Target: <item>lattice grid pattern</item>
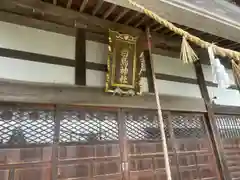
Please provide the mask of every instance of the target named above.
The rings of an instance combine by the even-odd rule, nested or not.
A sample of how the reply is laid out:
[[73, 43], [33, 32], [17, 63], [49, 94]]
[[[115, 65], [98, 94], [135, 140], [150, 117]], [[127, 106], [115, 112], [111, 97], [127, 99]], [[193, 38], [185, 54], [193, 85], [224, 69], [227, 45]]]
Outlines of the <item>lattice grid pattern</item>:
[[117, 117], [115, 113], [102, 112], [72, 111], [63, 111], [65, 112], [61, 112], [60, 133], [60, 142], [81, 142], [104, 141], [109, 141], [118, 140], [119, 138], [118, 126]]
[[52, 111], [42, 110], [19, 110], [7, 109], [1, 110], [0, 108], [0, 144], [4, 145], [5, 144], [13, 145], [26, 144], [46, 144], [51, 143], [53, 142], [54, 126], [54, 116]]
[[222, 138], [233, 138], [240, 137], [240, 116], [233, 116], [221, 115], [217, 115], [216, 117], [215, 115], [216, 121], [216, 125], [218, 129], [219, 133]]
[[183, 114], [172, 114], [172, 125], [175, 137], [178, 138], [201, 138], [205, 136], [206, 136], [206, 130], [204, 125], [203, 116], [199, 115], [193, 115], [187, 114], [189, 115]]
[[[142, 113], [138, 114], [137, 112], [126, 112], [125, 117], [126, 131], [128, 139], [133, 140], [157, 140], [161, 138], [161, 134], [160, 131], [158, 118], [156, 112], [150, 112], [152, 113], [145, 112], [147, 113]], [[165, 124], [165, 133], [167, 138], [169, 137], [169, 133], [168, 129], [167, 120], [168, 117], [165, 113], [163, 116]]]

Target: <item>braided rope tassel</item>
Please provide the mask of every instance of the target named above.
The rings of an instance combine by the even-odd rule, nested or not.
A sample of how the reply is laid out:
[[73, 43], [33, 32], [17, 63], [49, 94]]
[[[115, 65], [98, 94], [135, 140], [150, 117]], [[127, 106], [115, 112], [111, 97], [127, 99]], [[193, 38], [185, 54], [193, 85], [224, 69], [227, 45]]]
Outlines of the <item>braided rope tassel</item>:
[[183, 62], [187, 64], [188, 63], [192, 63], [198, 60], [198, 58], [196, 54], [187, 41], [185, 37], [186, 36], [183, 36], [182, 41], [181, 49], [180, 58]]
[[231, 60], [232, 65], [232, 69], [235, 81], [236, 84], [239, 89], [240, 87], [240, 62], [239, 61]]

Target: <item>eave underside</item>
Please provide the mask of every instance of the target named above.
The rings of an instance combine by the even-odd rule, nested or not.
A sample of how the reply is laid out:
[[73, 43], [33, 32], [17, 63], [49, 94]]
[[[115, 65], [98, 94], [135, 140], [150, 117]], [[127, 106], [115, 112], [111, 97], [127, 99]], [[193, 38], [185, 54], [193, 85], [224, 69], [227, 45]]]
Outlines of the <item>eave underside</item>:
[[[90, 31], [106, 36], [109, 28], [119, 31], [143, 37], [146, 26], [150, 27], [154, 41], [154, 48], [179, 53], [180, 47], [181, 37], [177, 35], [148, 17], [142, 13], [139, 12], [125, 0], [104, 0], [83, 0], [79, 1], [75, 0], [20, 0], [2, 0], [0, 3], [0, 20], [20, 24], [27, 25], [32, 27], [41, 28], [40, 21], [46, 21], [45, 26], [41, 29], [53, 29], [57, 32], [74, 35], [76, 28], [84, 28]], [[240, 48], [240, 37], [227, 37], [230, 36], [238, 36], [236, 29], [211, 19], [204, 17], [204, 18], [191, 12], [162, 3], [164, 2], [154, 0], [151, 4], [145, 4], [148, 1], [138, 0], [139, 3], [144, 4], [149, 8], [171, 21], [175, 23], [175, 25], [207, 41], [216, 43], [220, 46], [238, 51]], [[30, 23], [20, 18], [14, 18], [14, 17], [31, 18], [32, 21]], [[217, 31], [217, 33], [213, 32], [207, 28], [211, 28]], [[223, 32], [229, 35], [227, 36], [221, 34]], [[46, 23], [50, 23], [48, 27], [47, 27]], [[194, 21], [194, 25], [190, 23]], [[54, 25], [55, 27], [48, 28]], [[159, 4], [153, 4], [159, 2]]]

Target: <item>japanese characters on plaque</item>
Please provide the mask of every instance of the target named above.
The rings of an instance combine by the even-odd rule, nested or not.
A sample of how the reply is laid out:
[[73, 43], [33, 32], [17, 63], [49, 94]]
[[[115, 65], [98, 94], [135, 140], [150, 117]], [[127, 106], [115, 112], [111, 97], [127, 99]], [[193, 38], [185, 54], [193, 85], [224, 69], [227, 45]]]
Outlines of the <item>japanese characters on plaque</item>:
[[131, 96], [135, 95], [140, 94], [140, 80], [142, 72], [142, 61], [139, 57], [137, 51], [137, 41], [139, 39], [128, 34], [122, 34], [118, 32], [109, 30], [109, 50], [107, 67], [106, 84], [106, 92], [110, 92], [114, 94], [123, 95], [127, 95]]

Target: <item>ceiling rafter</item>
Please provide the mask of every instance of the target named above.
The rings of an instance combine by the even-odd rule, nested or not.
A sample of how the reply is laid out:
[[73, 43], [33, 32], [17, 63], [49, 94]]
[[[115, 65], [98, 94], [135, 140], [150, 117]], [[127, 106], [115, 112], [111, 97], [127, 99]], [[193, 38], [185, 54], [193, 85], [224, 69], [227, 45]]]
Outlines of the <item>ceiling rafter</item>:
[[114, 10], [117, 6], [116, 4], [112, 4], [110, 8], [104, 13], [103, 18], [106, 19], [109, 17], [109, 16]]
[[68, 0], [66, 8], [67, 6], [68, 9], [71, 8], [72, 2], [72, 0]]
[[156, 32], [166, 27], [163, 26], [161, 25], [159, 26], [158, 26], [152, 29], [152, 31]]
[[155, 26], [159, 24], [158, 22], [154, 21], [149, 25], [150, 30], [151, 29]]
[[[28, 13], [30, 9], [35, 9], [41, 15], [40, 19], [54, 22], [60, 24], [64, 23], [66, 26], [70, 26], [75, 25], [75, 21], [79, 28], [82, 23], [88, 28], [93, 28], [100, 27], [101, 30], [96, 30], [103, 32], [106, 28], [110, 27], [122, 32], [128, 32], [131, 34], [137, 31], [128, 31], [131, 26], [136, 29], [144, 25], [148, 25], [153, 33], [157, 31], [156, 36], [163, 36], [162, 33], [167, 38], [174, 39], [180, 41], [179, 37], [176, 37], [177, 35], [169, 30], [166, 29], [162, 26], [158, 25], [158, 23], [151, 19], [146, 20], [146, 16], [140, 12], [133, 11], [127, 8], [121, 8], [121, 11], [118, 11], [117, 7], [120, 7], [115, 4], [111, 4], [107, 10], [103, 15], [91, 16], [82, 13], [78, 13], [79, 15], [78, 17], [69, 12], [59, 13], [64, 10], [59, 10], [60, 6], [56, 6], [60, 1], [55, 0], [49, 1], [50, 3], [45, 2], [38, 0], [2, 0], [2, 1], [11, 3], [15, 3], [15, 8], [9, 10], [9, 12], [13, 12], [25, 14], [27, 17], [32, 15]], [[186, 27], [187, 26], [176, 25], [179, 27], [183, 28], [191, 33], [209, 41], [210, 42], [221, 44], [223, 47], [236, 48], [240, 47], [240, 43], [233, 42], [229, 40], [206, 33], [201, 31]], [[96, 15], [101, 9], [104, 4], [105, 0], [98, 0], [95, 6], [90, 11], [92, 15]], [[73, 0], [66, 0], [65, 8], [61, 8], [68, 11], [71, 7], [74, 2]], [[87, 7], [89, 0], [82, 0], [80, 8], [83, 12]], [[119, 29], [120, 24], [116, 23], [123, 19], [125, 20], [125, 24], [128, 28], [124, 30], [121, 28]], [[107, 24], [102, 25], [103, 19], [113, 19], [111, 26]], [[47, 16], [47, 14], [52, 15], [57, 18], [51, 19], [50, 20]], [[92, 17], [100, 19], [98, 21], [92, 21]], [[26, 11], [21, 11], [21, 8], [25, 8], [29, 10]], [[52, 9], [51, 5], [58, 9]], [[89, 18], [81, 18], [86, 15]], [[1, 0], [0, 1], [0, 8], [3, 10], [1, 6]], [[126, 14], [129, 15], [126, 19]], [[71, 12], [75, 12], [72, 9]], [[161, 39], [159, 42], [161, 43]]]
[[226, 46], [223, 47], [227, 48], [238, 48], [236, 47], [240, 46], [240, 44], [238, 42], [234, 42], [234, 43], [226, 45]]
[[141, 25], [146, 21], [148, 17], [147, 16], [143, 16], [134, 26], [136, 28], [137, 28]]
[[141, 14], [142, 13], [137, 12], [129, 18], [124, 24], [126, 25], [130, 24], [133, 20], [137, 19]]
[[[178, 35], [174, 32], [173, 31], [172, 33], [168, 35], [171, 37]], [[187, 30], [191, 28], [187, 27], [184, 27], [183, 30], [187, 31]]]
[[79, 11], [82, 12], [83, 12], [88, 2], [88, 0], [83, 0], [83, 1], [80, 7]]
[[121, 13], [120, 12], [118, 16], [116, 16], [116, 19], [115, 17], [114, 22], [117, 22], [127, 14], [130, 10], [131, 9], [127, 9], [125, 8]]
[[[134, 36], [142, 36], [143, 40], [147, 40], [146, 39], [145, 33], [140, 29], [132, 27], [131, 26], [117, 23], [94, 16], [89, 15], [84, 13], [80, 13], [75, 11], [48, 3], [36, 0], [34, 3], [30, 0], [5, 0], [0, 2], [0, 7], [6, 11], [13, 12], [18, 12], [20, 11], [22, 15], [30, 16], [35, 13], [29, 14], [29, 9], [35, 9], [42, 14], [44, 14], [44, 16], [39, 17], [41, 20], [63, 25], [67, 27], [78, 28], [86, 28], [92, 32], [104, 34], [107, 33], [109, 28], [114, 29], [120, 32], [125, 32], [130, 34]], [[175, 47], [179, 47], [180, 45], [179, 39], [167, 38], [162, 36], [158, 33], [152, 32], [152, 36], [155, 43], [165, 43], [169, 45]], [[50, 19], [48, 15], [55, 17]], [[23, 11], [23, 7], [25, 10], [27, 11]]]
[[92, 12], [93, 13], [91, 14], [95, 16], [96, 14], [102, 6], [104, 2], [103, 0], [98, 0], [98, 1]]
[[214, 42], [216, 44], [220, 44], [225, 41], [227, 41], [227, 39], [223, 39], [219, 37], [218, 39], [220, 39]]
[[159, 33], [162, 34], [163, 34], [163, 35], [171, 33], [171, 31], [167, 28], [164, 29], [164, 30]]

